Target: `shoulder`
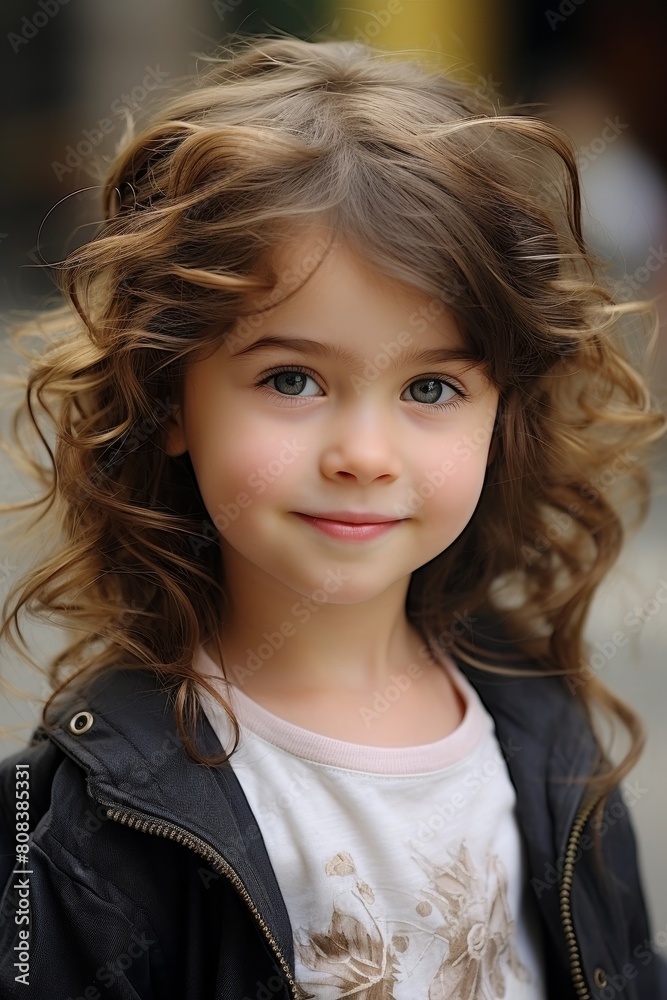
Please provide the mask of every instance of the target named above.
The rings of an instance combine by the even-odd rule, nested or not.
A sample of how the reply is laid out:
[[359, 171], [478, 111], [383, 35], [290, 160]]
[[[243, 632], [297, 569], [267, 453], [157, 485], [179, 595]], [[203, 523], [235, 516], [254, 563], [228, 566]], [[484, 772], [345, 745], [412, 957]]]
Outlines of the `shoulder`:
[[[0, 762], [0, 842], [3, 848], [0, 860], [0, 888], [5, 885], [13, 866], [16, 836], [17, 767], [26, 782], [25, 797], [31, 856], [46, 859], [63, 873], [123, 906], [126, 901], [137, 906], [142, 888], [153, 875], [156, 888], [164, 882], [163, 873], [155, 871], [155, 859], [168, 864], [176, 879], [181, 864], [186, 862], [182, 848], [170, 841], [143, 836], [108, 818], [107, 809], [91, 792], [91, 781], [98, 758], [119, 759], [128, 749], [136, 753], [128, 740], [110, 738], [107, 746], [91, 755], [67, 727], [81, 712], [81, 697], [89, 707], [102, 702], [111, 726], [131, 704], [138, 717], [164, 717], [166, 695], [155, 685], [155, 680], [147, 671], [113, 670], [96, 679], [84, 696], [80, 690], [72, 691], [57, 704], [58, 726], [53, 732], [41, 725], [36, 728], [28, 745]], [[136, 748], [137, 757], [128, 756], [127, 773], [133, 778], [147, 755], [153, 753], [153, 743], [149, 741], [141, 748]], [[65, 732], [70, 734], [70, 741], [62, 739]]]
[[486, 709], [492, 716], [497, 727], [523, 733], [525, 742], [537, 745], [549, 744], [556, 751], [574, 735], [593, 750], [597, 741], [583, 703], [567, 675], [541, 672], [538, 664], [527, 659], [516, 643], [506, 636], [498, 623], [487, 624], [474, 634], [473, 658], [480, 662], [482, 667], [471, 664], [455, 651], [451, 653], [457, 667], [473, 687]]
[[[150, 954], [160, 947], [169, 963], [191, 920], [201, 924], [213, 905], [223, 908], [222, 888], [212, 892], [201, 874], [203, 861], [180, 844], [163, 837], [151, 836], [110, 819], [106, 807], [89, 794], [86, 771], [47, 738], [30, 748], [31, 753], [17, 755], [0, 763], [3, 785], [10, 785], [15, 756], [30, 762], [31, 777], [41, 787], [42, 802], [30, 813], [29, 866], [30, 907], [35, 919], [68, 925], [76, 935], [83, 919], [105, 935], [131, 942], [136, 933], [155, 943]], [[1, 826], [0, 889], [3, 914], [20, 903], [15, 897], [16, 867], [14, 815], [7, 812], [5, 799]], [[103, 954], [101, 939], [94, 945], [99, 955]]]

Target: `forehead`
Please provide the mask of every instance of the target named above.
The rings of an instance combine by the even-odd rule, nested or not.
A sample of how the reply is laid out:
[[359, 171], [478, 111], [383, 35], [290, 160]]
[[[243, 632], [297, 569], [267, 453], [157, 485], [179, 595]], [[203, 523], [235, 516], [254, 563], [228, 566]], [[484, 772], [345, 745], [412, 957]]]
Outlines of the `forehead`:
[[296, 230], [272, 253], [269, 262], [277, 284], [272, 289], [251, 296], [251, 308], [258, 310], [252, 322], [259, 335], [277, 324], [304, 323], [301, 334], [327, 340], [348, 336], [357, 343], [372, 339], [375, 332], [396, 338], [402, 331], [404, 339], [433, 346], [445, 339], [450, 346], [464, 347], [462, 333], [455, 317], [442, 298], [428, 293], [378, 269], [358, 250], [341, 240], [328, 228], [321, 226]]

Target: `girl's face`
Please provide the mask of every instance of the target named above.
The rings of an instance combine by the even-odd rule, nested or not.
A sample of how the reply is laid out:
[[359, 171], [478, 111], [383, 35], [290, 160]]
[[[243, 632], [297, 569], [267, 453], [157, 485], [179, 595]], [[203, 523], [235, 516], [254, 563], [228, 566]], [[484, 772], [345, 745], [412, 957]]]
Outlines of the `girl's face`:
[[[499, 394], [479, 370], [458, 355], [465, 347], [453, 319], [443, 303], [373, 272], [348, 248], [337, 244], [303, 287], [284, 302], [239, 324], [213, 356], [192, 365], [184, 380], [182, 405], [168, 431], [166, 447], [171, 456], [188, 450], [207, 511], [220, 533], [226, 586], [233, 600], [236, 582], [243, 592], [310, 596], [326, 585], [328, 603], [349, 604], [367, 601], [402, 581], [407, 589], [411, 573], [438, 555], [455, 540], [470, 520], [482, 489]], [[329, 241], [328, 231], [312, 230], [285, 249], [277, 263], [284, 291], [299, 285]], [[344, 521], [347, 512], [396, 520], [387, 530], [361, 541], [331, 536], [300, 515], [325, 514]], [[451, 357], [413, 358], [414, 354], [446, 351]]]

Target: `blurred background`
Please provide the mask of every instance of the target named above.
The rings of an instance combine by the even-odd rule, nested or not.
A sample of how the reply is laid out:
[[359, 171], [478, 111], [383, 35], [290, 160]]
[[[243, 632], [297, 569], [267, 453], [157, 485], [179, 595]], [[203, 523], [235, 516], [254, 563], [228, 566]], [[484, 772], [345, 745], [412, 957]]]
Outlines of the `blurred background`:
[[[198, 59], [226, 40], [228, 33], [284, 32], [315, 41], [323, 37], [351, 38], [386, 49], [409, 49], [455, 73], [473, 74], [480, 88], [495, 89], [506, 101], [531, 105], [531, 113], [564, 127], [577, 145], [583, 187], [586, 231], [590, 243], [607, 261], [621, 298], [654, 298], [664, 323], [667, 282], [667, 132], [663, 125], [666, 94], [667, 6], [660, 0], [413, 0], [357, 0], [353, 7], [333, 0], [4, 0], [2, 7], [0, 91], [3, 97], [3, 155], [0, 159], [0, 364], [3, 374], [16, 371], [21, 362], [11, 353], [5, 331], [8, 321], [45, 306], [55, 297], [52, 272], [42, 261], [56, 262], [91, 233], [98, 216], [98, 170], [113, 154], [129, 112], [141, 121], [155, 95], [197, 70]], [[665, 648], [667, 644], [667, 594], [665, 448], [659, 450], [654, 463], [654, 499], [650, 516], [599, 593], [586, 633], [598, 653], [594, 666], [598, 676], [629, 702], [645, 719], [649, 739], [642, 759], [624, 783], [638, 834], [640, 855], [654, 931], [667, 932], [667, 795], [663, 778], [667, 755]], [[30, 735], [47, 689], [43, 679], [5, 648], [0, 650], [0, 675], [32, 695], [32, 701], [0, 688], [0, 724], [15, 728], [0, 742], [0, 758], [16, 751]], [[0, 453], [0, 502], [26, 500], [36, 487]], [[0, 600], [26, 565], [26, 554], [0, 539]], [[34, 622], [26, 630], [35, 660], [43, 662], [61, 646], [56, 629]], [[654, 393], [666, 403], [667, 347], [663, 330], [649, 372]], [[2, 439], [7, 437], [11, 409], [0, 410]], [[611, 640], [620, 629], [630, 636], [627, 645]]]

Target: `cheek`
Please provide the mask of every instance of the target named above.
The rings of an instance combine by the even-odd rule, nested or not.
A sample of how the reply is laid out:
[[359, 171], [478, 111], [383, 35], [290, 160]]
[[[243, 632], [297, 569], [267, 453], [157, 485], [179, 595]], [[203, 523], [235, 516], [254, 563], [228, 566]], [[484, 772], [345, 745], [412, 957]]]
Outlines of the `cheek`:
[[247, 503], [268, 492], [276, 495], [298, 466], [300, 447], [266, 422], [242, 420], [227, 408], [220, 406], [214, 410], [198, 408], [188, 426], [192, 439], [190, 454], [202, 497], [209, 513], [222, 504], [233, 502]]
[[473, 515], [482, 491], [487, 467], [488, 443], [476, 448], [473, 441], [472, 447], [448, 448], [439, 465], [425, 470], [419, 492], [424, 497], [426, 508], [431, 515], [447, 523], [455, 534], [460, 533]]

